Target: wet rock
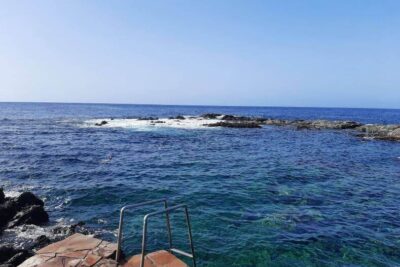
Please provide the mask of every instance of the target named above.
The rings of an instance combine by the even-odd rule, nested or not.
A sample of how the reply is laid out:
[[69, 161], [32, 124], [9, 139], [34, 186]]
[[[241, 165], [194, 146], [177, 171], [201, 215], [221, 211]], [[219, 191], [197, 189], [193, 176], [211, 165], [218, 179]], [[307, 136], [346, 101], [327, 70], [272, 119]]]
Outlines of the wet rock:
[[17, 213], [8, 224], [7, 228], [12, 228], [19, 225], [28, 224], [41, 225], [48, 222], [49, 221], [49, 217], [47, 213], [44, 209], [43, 206], [38, 205], [34, 205], [25, 208]]
[[23, 262], [26, 259], [31, 256], [32, 256], [32, 253], [26, 250], [16, 249], [10, 246], [0, 246], [0, 266], [16, 266]]
[[18, 208], [19, 209], [21, 209], [28, 206], [38, 205], [40, 206], [44, 206], [44, 202], [33, 194], [34, 193], [29, 192], [25, 192], [18, 196], [16, 200], [17, 201], [15, 201]]
[[254, 121], [257, 119], [253, 118], [244, 116], [225, 115], [220, 119], [228, 121]]
[[9, 221], [14, 217], [17, 212], [17, 207], [14, 201], [8, 201], [0, 205], [0, 229], [4, 229], [4, 227], [6, 227]]
[[360, 131], [362, 132], [356, 136], [358, 136], [367, 139], [387, 140], [388, 141], [400, 141], [400, 125], [365, 125], [355, 128]]
[[102, 126], [108, 124], [108, 122], [104, 120], [99, 123], [95, 123], [95, 126]]
[[216, 118], [220, 116], [223, 114], [213, 113], [205, 113], [207, 114], [203, 114], [200, 116], [206, 119], [218, 119]]
[[0, 188], [0, 204], [3, 204], [5, 201], [5, 195], [3, 189], [4, 188]]
[[84, 227], [86, 223], [82, 222], [78, 222], [78, 223], [72, 225], [66, 226], [68, 225], [63, 226], [59, 226], [53, 229], [53, 233], [57, 235], [61, 235], [66, 236], [73, 235], [71, 234], [77, 233], [86, 234], [84, 235], [92, 234], [89, 230]]
[[179, 115], [174, 118], [180, 120], [185, 120], [185, 117], [181, 115]]
[[48, 245], [52, 242], [46, 235], [42, 235], [37, 238], [36, 239], [34, 243], [33, 248], [35, 248], [37, 250], [44, 247]]
[[263, 122], [267, 125], [281, 126], [285, 126], [290, 124], [290, 122], [286, 120], [278, 119], [268, 119]]
[[158, 120], [156, 121], [152, 121], [152, 123], [165, 123], [165, 121]]
[[209, 124], [206, 125], [209, 127], [218, 127], [237, 128], [261, 128], [261, 127], [258, 123], [254, 122], [248, 122], [244, 121], [236, 122], [228, 122], [222, 121], [224, 122], [220, 122]]
[[17, 266], [24, 262], [27, 259], [32, 256], [33, 256], [33, 253], [29, 251], [25, 250], [23, 250], [17, 253], [11, 258], [7, 261], [7, 265], [8, 264], [12, 266]]

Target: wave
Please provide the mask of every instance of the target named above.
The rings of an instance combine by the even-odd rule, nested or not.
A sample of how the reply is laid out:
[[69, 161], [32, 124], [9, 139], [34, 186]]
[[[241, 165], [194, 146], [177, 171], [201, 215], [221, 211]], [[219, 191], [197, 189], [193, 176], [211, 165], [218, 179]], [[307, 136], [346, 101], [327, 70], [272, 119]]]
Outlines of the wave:
[[130, 128], [138, 130], [149, 130], [161, 128], [196, 129], [212, 129], [206, 125], [219, 122], [222, 120], [220, 118], [214, 119], [206, 119], [201, 117], [187, 116], [183, 116], [185, 119], [167, 118], [142, 119], [138, 118], [132, 119], [133, 118], [125, 119], [93, 119], [84, 121], [83, 126], [86, 127], [93, 127], [116, 128]]

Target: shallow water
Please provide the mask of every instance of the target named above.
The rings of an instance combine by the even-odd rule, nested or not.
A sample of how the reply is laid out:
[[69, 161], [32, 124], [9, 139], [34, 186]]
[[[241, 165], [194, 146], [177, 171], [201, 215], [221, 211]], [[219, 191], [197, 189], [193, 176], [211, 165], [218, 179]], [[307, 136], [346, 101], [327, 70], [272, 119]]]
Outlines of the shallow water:
[[[266, 126], [261, 129], [196, 129], [157, 127], [159, 128], [87, 127], [86, 122], [92, 119], [150, 116], [166, 117], [178, 115], [196, 115], [211, 112], [296, 119], [350, 119], [366, 123], [400, 123], [400, 110], [350, 109], [281, 108], [212, 107], [128, 105], [28, 104], [0, 103], [0, 183], [9, 194], [26, 190], [31, 190], [44, 198], [52, 221], [85, 221], [104, 238], [113, 241], [118, 221], [118, 209], [123, 205], [167, 196], [171, 203], [187, 203], [190, 208], [196, 252], [201, 266], [400, 266], [400, 142], [364, 141], [354, 136], [351, 131], [298, 131], [291, 128]], [[128, 253], [139, 248], [141, 226], [136, 214], [129, 214], [127, 220], [125, 249]], [[163, 217], [151, 220], [149, 247], [158, 249], [167, 244], [163, 228]], [[175, 214], [173, 218], [174, 240], [181, 248], [188, 249], [181, 214]]]

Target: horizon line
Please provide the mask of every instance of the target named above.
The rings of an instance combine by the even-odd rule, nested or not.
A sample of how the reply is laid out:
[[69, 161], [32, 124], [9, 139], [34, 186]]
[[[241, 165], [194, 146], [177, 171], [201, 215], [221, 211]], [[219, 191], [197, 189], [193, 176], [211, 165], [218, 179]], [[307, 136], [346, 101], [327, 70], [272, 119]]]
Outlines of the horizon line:
[[4, 103], [15, 104], [59, 104], [82, 105], [131, 105], [154, 106], [167, 106], [198, 107], [226, 107], [249, 108], [304, 108], [327, 109], [369, 109], [396, 110], [400, 110], [400, 108], [380, 107], [351, 107], [345, 106], [341, 107], [329, 106], [324, 107], [320, 106], [277, 106], [273, 105], [269, 106], [263, 106], [253, 105], [255, 106], [247, 105], [220, 105], [198, 104], [168, 104], [146, 103], [118, 103], [96, 102], [62, 102], [54, 101], [56, 102], [50, 101], [0, 101], [0, 104]]

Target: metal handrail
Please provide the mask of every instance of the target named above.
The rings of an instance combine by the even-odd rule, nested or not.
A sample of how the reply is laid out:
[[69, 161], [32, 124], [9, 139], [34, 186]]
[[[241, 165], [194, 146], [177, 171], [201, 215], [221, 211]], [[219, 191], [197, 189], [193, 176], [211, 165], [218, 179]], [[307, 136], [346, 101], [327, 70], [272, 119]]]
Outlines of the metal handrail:
[[150, 213], [144, 216], [143, 223], [143, 228], [142, 247], [142, 251], [141, 258], [140, 267], [144, 267], [145, 257], [147, 238], [147, 229], [148, 221], [149, 217], [151, 217], [155, 215], [161, 214], [165, 212], [168, 215], [170, 211], [174, 211], [178, 209], [183, 208], [185, 213], [185, 217], [188, 230], [188, 234], [191, 251], [191, 254], [174, 248], [170, 247], [170, 251], [191, 258], [193, 262], [193, 267], [196, 267], [196, 261], [193, 242], [191, 227], [189, 215], [187, 205], [183, 204], [181, 204], [169, 208], [165, 208], [165, 209]]
[[123, 221], [125, 210], [130, 209], [137, 209], [147, 205], [162, 202], [164, 203], [164, 210], [166, 214], [166, 222], [168, 231], [168, 235], [170, 250], [172, 249], [172, 239], [170, 223], [167, 199], [157, 199], [159, 200], [154, 200], [136, 204], [131, 205], [127, 205], [121, 208], [120, 213], [120, 217], [118, 231], [117, 251], [116, 256], [116, 261], [119, 262], [121, 254], [122, 232], [124, 219]]

